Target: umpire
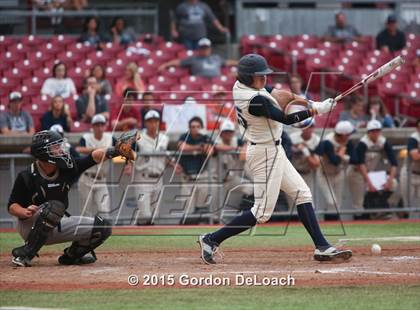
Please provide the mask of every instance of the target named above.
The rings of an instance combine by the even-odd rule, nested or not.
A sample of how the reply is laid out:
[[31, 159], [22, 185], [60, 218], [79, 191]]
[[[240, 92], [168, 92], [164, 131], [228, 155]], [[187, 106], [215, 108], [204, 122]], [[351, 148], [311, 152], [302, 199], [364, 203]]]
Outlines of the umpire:
[[73, 158], [65, 147], [66, 140], [54, 131], [44, 130], [33, 135], [31, 147], [31, 153], [35, 159], [29, 168], [19, 173], [15, 181], [8, 203], [8, 210], [10, 214], [18, 218], [17, 230], [26, 243], [12, 250], [13, 257], [12, 261], [14, 265], [24, 267], [31, 266], [31, 261], [41, 248], [45, 245], [62, 243], [72, 241], [72, 243], [57, 260], [62, 265], [90, 264], [96, 262], [96, 256], [93, 250], [99, 246], [111, 235], [112, 231], [108, 222], [100, 217], [65, 216], [68, 205], [68, 193], [71, 186], [85, 170], [105, 160], [121, 155], [121, 148], [115, 147], [97, 149], [85, 157]]

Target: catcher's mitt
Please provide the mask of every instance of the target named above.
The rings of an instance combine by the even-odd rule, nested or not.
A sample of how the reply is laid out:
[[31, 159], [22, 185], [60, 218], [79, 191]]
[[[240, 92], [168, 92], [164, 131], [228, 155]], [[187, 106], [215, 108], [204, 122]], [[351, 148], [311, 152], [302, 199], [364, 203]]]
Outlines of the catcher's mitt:
[[116, 141], [115, 146], [112, 148], [107, 152], [110, 156], [107, 157], [110, 157], [121, 156], [127, 160], [131, 160], [132, 161], [136, 159], [136, 153], [133, 149], [132, 146], [136, 141], [140, 139], [140, 136], [137, 130], [133, 130], [126, 132], [124, 132]]

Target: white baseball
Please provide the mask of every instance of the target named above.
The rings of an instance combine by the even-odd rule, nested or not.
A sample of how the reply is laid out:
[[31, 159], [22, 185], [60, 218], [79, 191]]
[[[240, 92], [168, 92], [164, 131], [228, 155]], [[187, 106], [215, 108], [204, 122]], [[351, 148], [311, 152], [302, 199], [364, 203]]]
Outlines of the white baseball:
[[372, 244], [371, 248], [371, 252], [373, 255], [377, 255], [381, 254], [381, 248], [379, 244]]

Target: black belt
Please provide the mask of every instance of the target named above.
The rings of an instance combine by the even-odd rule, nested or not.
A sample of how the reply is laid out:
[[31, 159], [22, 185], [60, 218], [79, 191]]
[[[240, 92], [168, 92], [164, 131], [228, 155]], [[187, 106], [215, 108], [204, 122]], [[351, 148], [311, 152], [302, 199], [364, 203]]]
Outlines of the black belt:
[[162, 175], [158, 174], [148, 174], [142, 173], [142, 177], [154, 178], [158, 178]]
[[[251, 145], [264, 144], [269, 144], [267, 143], [260, 143], [250, 142]], [[280, 140], [276, 140], [274, 144], [277, 146], [280, 144]]]
[[412, 171], [413, 174], [420, 175], [420, 171]]

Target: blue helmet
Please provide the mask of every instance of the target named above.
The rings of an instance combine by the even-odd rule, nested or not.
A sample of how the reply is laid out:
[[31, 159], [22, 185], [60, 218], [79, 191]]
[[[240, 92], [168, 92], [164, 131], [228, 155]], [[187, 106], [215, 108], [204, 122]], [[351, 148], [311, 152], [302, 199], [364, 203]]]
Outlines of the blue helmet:
[[247, 54], [242, 57], [239, 61], [238, 66], [237, 77], [240, 82], [244, 84], [249, 86], [252, 82], [252, 77], [254, 76], [271, 74], [274, 71], [269, 68], [266, 60], [263, 56], [256, 54]]

